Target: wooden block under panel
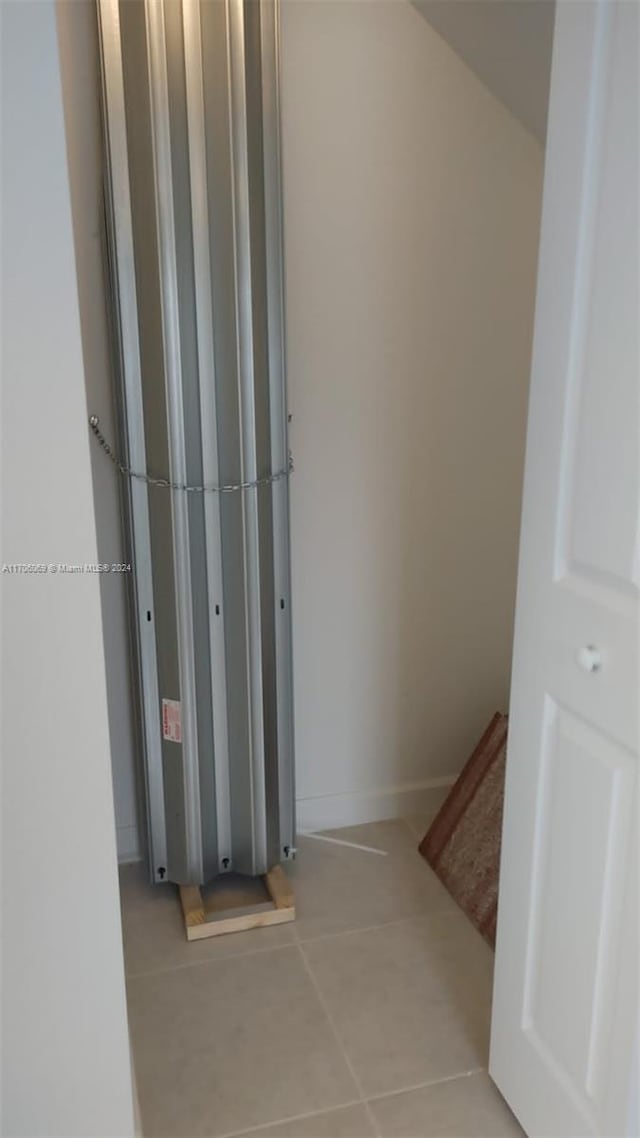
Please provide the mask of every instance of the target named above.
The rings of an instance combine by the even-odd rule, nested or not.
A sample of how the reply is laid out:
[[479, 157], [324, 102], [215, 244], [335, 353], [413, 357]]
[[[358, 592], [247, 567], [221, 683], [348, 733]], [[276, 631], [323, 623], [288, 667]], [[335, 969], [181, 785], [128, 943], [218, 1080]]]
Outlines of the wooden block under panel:
[[273, 903], [278, 910], [294, 908], [294, 896], [292, 888], [287, 878], [282, 865], [275, 865], [265, 876], [265, 882]]
[[180, 886], [180, 894], [187, 940], [195, 940], [289, 922], [295, 919], [294, 895], [283, 868], [277, 865], [262, 878], [237, 878], [232, 875], [226, 875], [203, 890], [195, 886]]
[[179, 885], [180, 898], [183, 914], [185, 926], [188, 929], [194, 927], [203, 925], [205, 921], [205, 912], [201, 892], [199, 886], [187, 885]]

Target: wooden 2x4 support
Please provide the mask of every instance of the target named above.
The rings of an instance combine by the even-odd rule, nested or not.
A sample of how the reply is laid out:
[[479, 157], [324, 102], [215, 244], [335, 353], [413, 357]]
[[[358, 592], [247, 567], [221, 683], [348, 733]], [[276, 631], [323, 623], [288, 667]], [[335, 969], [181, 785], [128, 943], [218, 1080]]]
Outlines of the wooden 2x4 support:
[[264, 899], [256, 898], [256, 881], [250, 878], [232, 890], [216, 888], [216, 884], [203, 891], [199, 886], [187, 885], [179, 886], [180, 897], [187, 940], [193, 940], [290, 922], [295, 919], [295, 906], [293, 890], [281, 865], [276, 865], [263, 878]]

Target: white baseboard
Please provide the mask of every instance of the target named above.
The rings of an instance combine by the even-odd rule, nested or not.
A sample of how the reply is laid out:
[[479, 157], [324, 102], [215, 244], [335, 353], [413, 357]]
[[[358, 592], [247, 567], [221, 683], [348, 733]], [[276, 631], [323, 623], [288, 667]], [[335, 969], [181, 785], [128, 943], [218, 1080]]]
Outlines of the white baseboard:
[[139, 839], [138, 828], [135, 826], [116, 827], [117, 856], [119, 864], [124, 864], [141, 860], [140, 844]]
[[[455, 776], [444, 776], [439, 778], [404, 784], [378, 790], [352, 792], [301, 798], [297, 799], [297, 828], [300, 833], [335, 829], [432, 811], [434, 793], [454, 784]], [[119, 863], [126, 863], [140, 860], [141, 856], [138, 832], [135, 826], [117, 828], [117, 846]]]
[[375, 790], [301, 798], [297, 799], [297, 828], [299, 832], [310, 832], [339, 828], [429, 812], [433, 804], [434, 793], [452, 785], [456, 776], [445, 776], [419, 782], [400, 784], [394, 787]]

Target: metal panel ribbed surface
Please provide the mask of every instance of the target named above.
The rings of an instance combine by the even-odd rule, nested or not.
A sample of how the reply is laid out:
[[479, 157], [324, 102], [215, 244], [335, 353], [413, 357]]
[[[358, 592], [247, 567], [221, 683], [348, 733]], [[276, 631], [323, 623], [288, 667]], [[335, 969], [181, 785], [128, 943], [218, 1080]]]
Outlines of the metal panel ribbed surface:
[[200, 884], [225, 871], [262, 874], [294, 848], [294, 812], [287, 413], [285, 381], [278, 84], [278, 8], [275, 0], [99, 0], [106, 164], [107, 206], [123, 463], [150, 478], [126, 478], [126, 513], [133, 569], [133, 617], [151, 869], [154, 879]]

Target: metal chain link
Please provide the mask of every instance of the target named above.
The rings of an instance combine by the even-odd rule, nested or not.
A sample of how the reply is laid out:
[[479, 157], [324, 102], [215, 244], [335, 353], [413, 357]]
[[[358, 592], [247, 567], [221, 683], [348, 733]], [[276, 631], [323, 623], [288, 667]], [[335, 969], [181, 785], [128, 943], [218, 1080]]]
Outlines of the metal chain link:
[[98, 416], [92, 415], [89, 419], [89, 426], [102, 449], [121, 475], [127, 478], [138, 480], [148, 485], [192, 493], [231, 493], [273, 483], [289, 476], [294, 470], [293, 459], [290, 452], [287, 467], [274, 473], [251, 480], [230, 484], [218, 485], [194, 485], [177, 482], [134, 471], [124, 465], [114, 452], [100, 430]]

